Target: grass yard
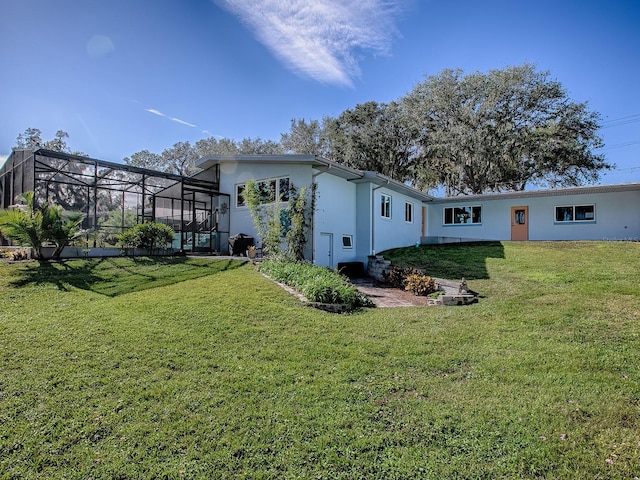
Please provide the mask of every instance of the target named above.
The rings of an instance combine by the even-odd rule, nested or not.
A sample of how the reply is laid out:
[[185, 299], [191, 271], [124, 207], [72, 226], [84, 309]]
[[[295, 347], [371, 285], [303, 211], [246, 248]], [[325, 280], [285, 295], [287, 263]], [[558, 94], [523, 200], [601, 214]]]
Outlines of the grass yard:
[[0, 264], [0, 479], [275, 478], [355, 479], [450, 478], [640, 478], [640, 243], [568, 242], [504, 243], [423, 247], [385, 253], [385, 257], [449, 278], [467, 277], [470, 288], [481, 293], [480, 303], [465, 307], [367, 309], [348, 315], [335, 315], [307, 307], [246, 264], [198, 259], [116, 259], [68, 261], [60, 264]]

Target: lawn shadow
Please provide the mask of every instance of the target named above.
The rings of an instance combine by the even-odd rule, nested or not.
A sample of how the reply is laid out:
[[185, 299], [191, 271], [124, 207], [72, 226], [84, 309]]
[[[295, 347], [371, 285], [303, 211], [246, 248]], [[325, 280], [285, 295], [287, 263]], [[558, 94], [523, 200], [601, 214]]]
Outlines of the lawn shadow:
[[70, 287], [86, 290], [112, 297], [124, 294], [173, 284], [209, 275], [213, 275], [238, 268], [247, 262], [229, 259], [204, 261], [192, 260], [187, 257], [177, 256], [175, 257], [143, 257], [125, 258], [107, 257], [103, 258], [63, 260], [58, 262], [44, 261], [30, 263], [15, 273], [16, 278], [8, 284], [12, 287], [19, 288], [34, 284], [39, 285], [50, 284], [62, 291], [68, 291]]
[[493, 242], [478, 242], [432, 245], [422, 245], [418, 247], [409, 247], [389, 250], [381, 253], [385, 259], [390, 260], [395, 265], [407, 266], [424, 270], [427, 275], [440, 278], [451, 279], [459, 279], [463, 277], [468, 280], [488, 279], [487, 258], [505, 258], [503, 243], [497, 241]]

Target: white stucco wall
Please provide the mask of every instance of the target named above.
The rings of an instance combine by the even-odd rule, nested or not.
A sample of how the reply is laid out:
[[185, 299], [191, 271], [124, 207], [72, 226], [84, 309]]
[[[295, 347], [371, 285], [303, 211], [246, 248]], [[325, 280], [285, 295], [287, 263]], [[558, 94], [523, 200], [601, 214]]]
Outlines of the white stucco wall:
[[265, 180], [283, 177], [288, 177], [296, 188], [312, 185], [312, 167], [309, 165], [289, 163], [278, 164], [270, 163], [261, 164], [257, 162], [252, 163], [244, 162], [226, 162], [221, 164], [220, 185], [220, 191], [230, 195], [230, 236], [242, 233], [252, 236], [257, 237], [257, 235], [247, 206], [237, 207], [236, 185], [244, 183], [250, 180]]
[[[420, 241], [422, 225], [421, 224], [421, 212], [422, 202], [397, 192], [382, 187], [373, 190], [373, 203], [372, 207], [373, 215], [373, 242], [372, 249], [377, 253], [393, 248], [410, 246]], [[381, 197], [383, 194], [391, 196], [391, 219], [382, 217], [381, 212]], [[413, 206], [413, 218], [412, 222], [405, 221], [405, 203], [411, 203]]]
[[[344, 179], [329, 173], [322, 173], [316, 177], [317, 190], [316, 209], [314, 216], [314, 263], [334, 268], [341, 262], [349, 262], [356, 261], [358, 256], [357, 246], [358, 242], [358, 235], [356, 231], [356, 185]], [[345, 234], [352, 237], [352, 248], [343, 247], [342, 238]]]
[[356, 217], [356, 222], [357, 241], [356, 244], [357, 249], [356, 256], [356, 261], [367, 264], [367, 257], [372, 254], [372, 224], [373, 220], [372, 209], [372, 193], [373, 185], [370, 183], [359, 183], [356, 188], [356, 203], [358, 212], [364, 212]]
[[[482, 199], [475, 201], [472, 196], [462, 200], [433, 202], [427, 204], [427, 237], [448, 237], [485, 240], [511, 240], [511, 206], [527, 206], [529, 213], [529, 240], [569, 240], [640, 239], [640, 213], [638, 209], [640, 202], [640, 191], [613, 191], [601, 193], [589, 193], [571, 194], [559, 190], [556, 194], [525, 198], [508, 198]], [[477, 225], [444, 225], [444, 207], [482, 205], [482, 223]], [[555, 207], [567, 205], [590, 205], [595, 204], [595, 220], [586, 222], [555, 222]]]

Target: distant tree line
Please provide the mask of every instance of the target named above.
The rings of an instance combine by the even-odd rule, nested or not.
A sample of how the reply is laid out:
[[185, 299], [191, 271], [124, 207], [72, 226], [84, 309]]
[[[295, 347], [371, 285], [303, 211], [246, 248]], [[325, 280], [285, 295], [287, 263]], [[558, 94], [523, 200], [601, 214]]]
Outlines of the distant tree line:
[[[439, 75], [427, 76], [402, 98], [388, 103], [366, 102], [346, 110], [336, 117], [326, 116], [320, 120], [292, 119], [289, 131], [281, 134], [280, 142], [248, 138], [239, 141], [210, 137], [194, 143], [179, 142], [159, 154], [143, 150], [123, 159], [126, 164], [184, 175], [194, 174], [196, 160], [208, 154], [314, 154], [357, 169], [376, 171], [422, 190], [441, 187], [450, 195], [523, 190], [529, 185], [552, 187], [580, 185], [597, 181], [601, 172], [612, 167], [602, 155], [592, 152], [603, 145], [598, 133], [601, 115], [589, 109], [587, 103], [572, 101], [563, 86], [546, 71], [538, 72], [533, 64], [524, 65], [464, 75], [461, 70], [444, 70]], [[66, 147], [67, 133], [58, 131], [54, 140], [44, 143], [44, 148]], [[26, 145], [39, 138], [39, 129], [28, 129], [18, 139], [18, 144]]]
[[65, 141], [70, 137], [68, 133], [62, 130], [58, 130], [53, 139], [43, 142], [41, 130], [36, 128], [27, 128], [23, 133], [19, 134], [16, 140], [15, 148], [36, 150], [39, 149], [45, 149], [67, 153], [76, 155], [87, 156], [85, 153], [78, 151], [72, 151]]

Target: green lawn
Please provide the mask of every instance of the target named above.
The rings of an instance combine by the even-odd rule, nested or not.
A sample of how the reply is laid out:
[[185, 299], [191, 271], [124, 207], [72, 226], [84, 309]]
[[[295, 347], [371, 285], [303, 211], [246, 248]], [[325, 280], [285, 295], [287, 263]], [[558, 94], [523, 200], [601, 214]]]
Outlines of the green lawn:
[[481, 296], [479, 304], [466, 307], [367, 309], [348, 315], [336, 315], [309, 308], [254, 270], [253, 265], [200, 259], [111, 259], [50, 264], [0, 264], [0, 478], [317, 478], [335, 479], [462, 478], [640, 478], [640, 243], [566, 242], [503, 243], [423, 247], [385, 253], [396, 261], [422, 268], [435, 276], [464, 277]]

